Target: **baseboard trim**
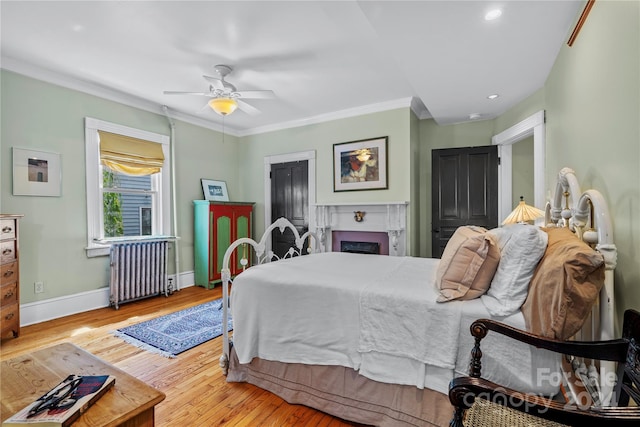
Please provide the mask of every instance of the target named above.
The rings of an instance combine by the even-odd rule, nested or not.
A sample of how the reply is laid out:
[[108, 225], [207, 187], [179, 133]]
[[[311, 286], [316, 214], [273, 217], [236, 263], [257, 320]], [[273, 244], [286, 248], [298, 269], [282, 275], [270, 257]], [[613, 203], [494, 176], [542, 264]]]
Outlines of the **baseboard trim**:
[[[30, 303], [21, 304], [20, 309], [20, 313], [21, 327], [39, 323], [70, 315], [84, 312], [109, 306], [110, 295], [108, 286], [99, 289]], [[194, 282], [194, 271], [189, 272], [184, 272], [179, 274], [179, 289], [192, 286]], [[175, 275], [170, 275], [169, 278], [175, 281]]]

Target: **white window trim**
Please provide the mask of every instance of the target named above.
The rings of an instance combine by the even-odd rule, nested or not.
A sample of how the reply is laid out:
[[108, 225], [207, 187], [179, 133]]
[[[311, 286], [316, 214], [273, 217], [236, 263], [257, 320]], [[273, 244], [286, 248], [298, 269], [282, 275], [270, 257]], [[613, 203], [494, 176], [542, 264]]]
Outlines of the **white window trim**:
[[87, 245], [86, 249], [88, 257], [109, 255], [110, 245], [97, 242], [96, 239], [100, 239], [102, 227], [101, 193], [100, 189], [101, 177], [99, 163], [100, 154], [99, 149], [99, 139], [98, 130], [109, 132], [154, 142], [162, 144], [163, 153], [165, 158], [165, 164], [161, 173], [162, 191], [158, 193], [158, 205], [162, 208], [157, 211], [158, 218], [154, 221], [154, 232], [158, 235], [169, 234], [171, 229], [170, 214], [170, 174], [168, 169], [170, 153], [170, 136], [146, 131], [87, 117], [85, 117], [86, 190], [87, 206]]

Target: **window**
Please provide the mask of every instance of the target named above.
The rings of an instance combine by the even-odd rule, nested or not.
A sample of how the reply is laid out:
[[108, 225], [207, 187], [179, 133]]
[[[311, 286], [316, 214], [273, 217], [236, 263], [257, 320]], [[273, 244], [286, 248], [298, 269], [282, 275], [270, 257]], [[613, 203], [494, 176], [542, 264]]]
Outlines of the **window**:
[[[85, 118], [87, 217], [88, 233], [87, 252], [89, 257], [109, 254], [109, 247], [107, 243], [111, 238], [170, 235], [170, 190], [168, 165], [169, 137], [91, 118]], [[101, 158], [105, 160], [104, 143], [101, 151], [101, 136], [107, 141], [105, 134], [128, 143], [127, 139], [162, 149], [154, 169], [160, 171], [152, 174], [134, 175], [122, 172], [129, 170], [126, 165], [120, 170], [116, 167], [106, 167], [101, 164]]]
[[139, 214], [140, 222], [139, 226], [141, 231], [141, 235], [145, 236], [148, 235], [152, 235], [152, 209], [149, 207], [140, 207], [140, 212]]

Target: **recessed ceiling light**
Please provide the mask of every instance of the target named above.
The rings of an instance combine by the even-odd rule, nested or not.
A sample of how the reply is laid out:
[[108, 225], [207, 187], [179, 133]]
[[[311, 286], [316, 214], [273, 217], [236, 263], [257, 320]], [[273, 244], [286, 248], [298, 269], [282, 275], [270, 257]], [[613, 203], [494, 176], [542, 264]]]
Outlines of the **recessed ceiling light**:
[[497, 19], [498, 18], [502, 15], [502, 11], [499, 9], [495, 9], [486, 13], [485, 18], [485, 20], [489, 20], [488, 21]]
[[469, 119], [472, 120], [478, 119], [481, 118], [481, 114], [477, 113], [473, 113], [469, 115]]
[[491, 100], [495, 99], [499, 97], [499, 94], [492, 94], [486, 97]]

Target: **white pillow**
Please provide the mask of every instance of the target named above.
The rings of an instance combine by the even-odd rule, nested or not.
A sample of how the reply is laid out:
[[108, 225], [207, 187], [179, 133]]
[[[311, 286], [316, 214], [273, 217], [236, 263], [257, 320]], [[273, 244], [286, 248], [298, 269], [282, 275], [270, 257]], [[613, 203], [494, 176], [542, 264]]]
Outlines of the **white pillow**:
[[481, 296], [482, 301], [491, 315], [496, 316], [508, 316], [520, 309], [527, 296], [529, 285], [536, 267], [545, 252], [548, 241], [548, 235], [537, 226], [526, 224], [515, 224], [487, 231], [494, 237], [500, 249], [501, 255], [499, 264], [490, 286], [486, 294]]

